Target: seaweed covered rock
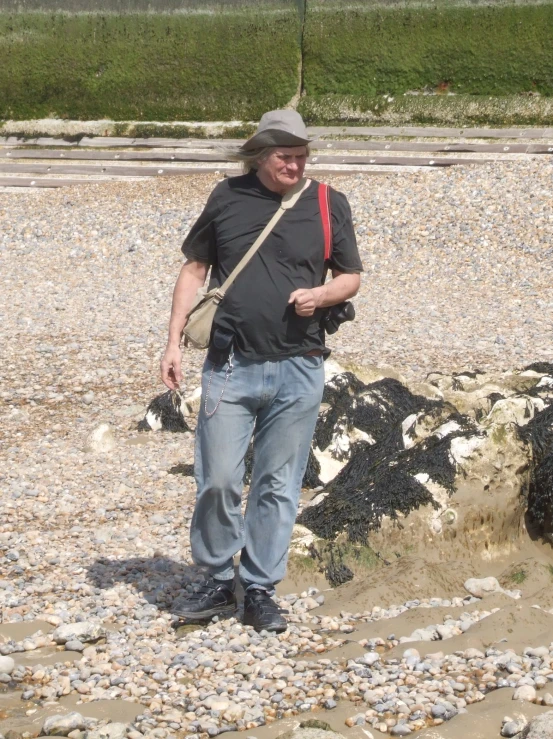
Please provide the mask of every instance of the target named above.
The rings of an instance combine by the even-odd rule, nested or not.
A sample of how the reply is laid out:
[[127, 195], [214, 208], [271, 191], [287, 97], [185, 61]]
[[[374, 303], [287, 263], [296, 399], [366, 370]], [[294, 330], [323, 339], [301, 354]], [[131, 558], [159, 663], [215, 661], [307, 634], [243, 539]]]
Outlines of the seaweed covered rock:
[[[145, 416], [138, 425], [138, 431], [152, 431], [165, 430], [175, 432], [183, 432], [190, 431], [186, 419], [192, 411], [191, 406], [191, 399], [185, 399], [180, 392], [168, 390], [165, 392], [155, 397], [148, 406]], [[192, 398], [197, 396], [196, 393]]]
[[500, 374], [488, 374], [476, 371], [472, 372], [463, 372], [451, 375], [445, 375], [438, 373], [431, 373], [426, 380], [442, 393], [443, 399], [452, 404], [461, 413], [474, 418], [478, 421], [487, 416], [496, 403], [512, 396], [528, 393], [540, 381], [541, 375], [533, 370], [526, 370], [522, 372], [507, 372]]
[[536, 371], [519, 374], [509, 372], [495, 378], [479, 373], [429, 377], [429, 381], [443, 397], [417, 395], [399, 381], [389, 377], [366, 385], [348, 371], [335, 375], [326, 385], [324, 403], [313, 442], [320, 463], [326, 454], [342, 466], [313, 502], [302, 511], [299, 522], [326, 540], [345, 533], [352, 542], [366, 542], [386, 556], [422, 550], [429, 556], [441, 557], [469, 550], [489, 559], [515, 546], [524, 529], [532, 446], [519, 430], [543, 410], [545, 400], [538, 394], [528, 395], [542, 380]]
[[[321, 478], [326, 482], [337, 474], [343, 465], [350, 459], [353, 446], [358, 442], [364, 442], [369, 446], [386, 439], [392, 433], [394, 437], [389, 443], [396, 444], [400, 443], [401, 431], [398, 425], [405, 417], [438, 406], [441, 401], [412, 393], [400, 380], [393, 377], [384, 377], [366, 384], [353, 373], [341, 371], [337, 366], [337, 372], [329, 376], [326, 383], [319, 417], [315, 432], [313, 444], [317, 458], [321, 466]], [[327, 470], [332, 472], [329, 477]]]

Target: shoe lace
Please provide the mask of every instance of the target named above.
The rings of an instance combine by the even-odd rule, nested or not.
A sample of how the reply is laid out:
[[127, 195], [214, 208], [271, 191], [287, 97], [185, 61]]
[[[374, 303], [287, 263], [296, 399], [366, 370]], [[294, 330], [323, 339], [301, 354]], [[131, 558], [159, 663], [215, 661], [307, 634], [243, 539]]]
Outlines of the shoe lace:
[[206, 597], [213, 595], [222, 585], [222, 583], [218, 583], [212, 580], [193, 585], [193, 590], [188, 595], [188, 600], [195, 601], [199, 601]]
[[262, 616], [269, 615], [286, 613], [289, 612], [279, 607], [269, 595], [265, 591], [257, 590], [252, 590], [248, 594], [252, 604]]

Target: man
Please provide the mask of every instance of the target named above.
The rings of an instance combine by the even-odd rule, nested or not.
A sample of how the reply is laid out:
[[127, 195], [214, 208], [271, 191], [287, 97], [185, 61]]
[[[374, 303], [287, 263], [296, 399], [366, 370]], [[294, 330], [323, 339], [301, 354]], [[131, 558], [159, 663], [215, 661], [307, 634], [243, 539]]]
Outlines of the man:
[[[322, 319], [326, 309], [356, 294], [362, 270], [347, 199], [331, 189], [332, 230], [331, 280], [324, 285], [324, 241], [317, 183], [312, 181], [293, 208], [288, 209], [224, 297], [217, 311], [202, 380], [202, 400], [196, 432], [195, 475], [198, 495], [191, 525], [191, 546], [194, 563], [208, 567], [211, 578], [187, 598], [176, 614], [187, 619], [203, 620], [217, 614], [235, 612], [233, 556], [241, 551], [239, 576], [245, 590], [244, 622], [259, 631], [283, 632], [288, 627], [272, 597], [275, 585], [283, 577], [304, 474], [324, 386]], [[198, 288], [203, 285], [211, 266], [210, 288], [221, 285], [280, 206], [283, 195], [302, 180], [310, 143], [301, 115], [288, 109], [265, 113], [254, 136], [243, 145], [237, 156], [245, 164], [246, 174], [223, 181], [212, 192], [203, 211], [185, 239], [182, 250], [186, 258], [174, 290], [168, 343], [161, 365], [162, 379], [169, 388], [176, 389], [181, 379], [181, 334]], [[254, 464], [245, 517], [241, 512], [244, 457], [254, 433]]]

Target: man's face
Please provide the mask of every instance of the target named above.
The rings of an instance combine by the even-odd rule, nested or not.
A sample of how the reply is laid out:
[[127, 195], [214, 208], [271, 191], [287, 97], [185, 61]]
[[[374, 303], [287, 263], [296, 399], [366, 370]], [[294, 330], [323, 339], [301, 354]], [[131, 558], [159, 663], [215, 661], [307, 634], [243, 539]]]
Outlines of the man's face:
[[307, 146], [293, 146], [289, 147], [275, 147], [269, 156], [258, 164], [258, 176], [265, 186], [272, 190], [283, 194], [292, 187], [303, 177], [307, 156]]

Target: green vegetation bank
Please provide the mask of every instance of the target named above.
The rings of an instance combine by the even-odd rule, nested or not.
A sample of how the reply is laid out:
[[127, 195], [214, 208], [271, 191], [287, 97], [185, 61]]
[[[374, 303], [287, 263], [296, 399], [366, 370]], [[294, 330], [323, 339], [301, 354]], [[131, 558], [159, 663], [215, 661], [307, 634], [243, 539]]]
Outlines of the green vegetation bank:
[[430, 4], [407, 2], [333, 2], [302, 0], [229, 0], [215, 4], [196, 0], [161, 0], [153, 6], [145, 0], [67, 0], [62, 6], [54, 0], [0, 0], [0, 118], [21, 120], [48, 117], [150, 121], [256, 120], [265, 110], [295, 103], [310, 122], [332, 123], [345, 121], [434, 123], [552, 124], [553, 74], [553, 3], [528, 4], [482, 3], [466, 5], [439, 0]]

